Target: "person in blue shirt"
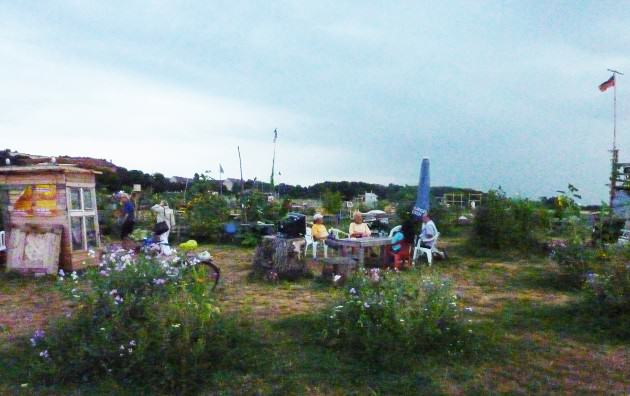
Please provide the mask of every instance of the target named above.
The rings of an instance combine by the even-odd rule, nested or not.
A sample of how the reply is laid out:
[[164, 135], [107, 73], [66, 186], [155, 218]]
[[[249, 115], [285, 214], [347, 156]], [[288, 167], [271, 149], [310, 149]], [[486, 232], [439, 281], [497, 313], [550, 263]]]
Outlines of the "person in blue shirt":
[[394, 253], [398, 252], [401, 248], [402, 242], [405, 241], [412, 246], [415, 236], [415, 224], [410, 218], [404, 221], [400, 230], [394, 233], [392, 237], [392, 244], [391, 249]]
[[133, 203], [130, 199], [129, 195], [124, 192], [119, 194], [120, 202], [122, 206], [121, 229], [120, 237], [123, 242], [127, 239], [132, 232], [135, 224], [135, 208]]

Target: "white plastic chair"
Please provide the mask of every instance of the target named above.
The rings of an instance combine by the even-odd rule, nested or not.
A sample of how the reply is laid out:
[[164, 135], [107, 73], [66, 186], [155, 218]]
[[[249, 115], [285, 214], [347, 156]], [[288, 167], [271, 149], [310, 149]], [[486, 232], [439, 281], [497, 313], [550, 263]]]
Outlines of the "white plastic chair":
[[[437, 248], [437, 242], [440, 234], [439, 231], [436, 235], [429, 239], [423, 239], [419, 238], [414, 249], [413, 257], [412, 261], [414, 262], [418, 259], [423, 255], [426, 255], [429, 266], [431, 266], [433, 257], [434, 254], [440, 256], [442, 259], [447, 258], [445, 252], [441, 251]], [[421, 246], [423, 244], [430, 244], [432, 248], [428, 248]]]
[[350, 237], [348, 233], [338, 229], [334, 228], [330, 228], [329, 231], [329, 232], [333, 233], [336, 239], [340, 239], [340, 237], [342, 234], [344, 238]]
[[6, 231], [0, 231], [0, 251], [5, 251], [6, 249], [6, 242], [5, 237], [6, 239], [5, 232]]
[[389, 233], [389, 238], [392, 238], [394, 234], [402, 229], [402, 225], [399, 225], [392, 228]]
[[317, 248], [320, 244], [323, 246], [324, 254], [325, 259], [328, 257], [327, 252], [328, 246], [322, 241], [315, 241], [312, 234], [312, 229], [309, 227], [307, 227], [304, 239], [306, 243], [304, 253], [305, 257], [309, 246], [312, 246], [312, 257], [316, 259], [317, 253]]

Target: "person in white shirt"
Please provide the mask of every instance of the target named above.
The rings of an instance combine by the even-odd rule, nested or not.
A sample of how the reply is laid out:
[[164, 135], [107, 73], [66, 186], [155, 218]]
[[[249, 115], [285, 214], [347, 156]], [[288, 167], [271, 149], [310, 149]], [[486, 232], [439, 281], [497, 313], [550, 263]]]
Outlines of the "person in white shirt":
[[434, 241], [432, 240], [438, 233], [437, 227], [433, 221], [429, 217], [428, 213], [424, 213], [422, 217], [422, 226], [420, 235], [421, 247], [432, 248]]
[[164, 254], [170, 254], [170, 249], [168, 240], [171, 229], [175, 226], [175, 220], [174, 211], [171, 209], [166, 201], [162, 200], [160, 203], [155, 205], [151, 207], [151, 211], [156, 214], [156, 223], [159, 223], [163, 221], [167, 224], [169, 229], [165, 232], [160, 235], [159, 236], [160, 245]]

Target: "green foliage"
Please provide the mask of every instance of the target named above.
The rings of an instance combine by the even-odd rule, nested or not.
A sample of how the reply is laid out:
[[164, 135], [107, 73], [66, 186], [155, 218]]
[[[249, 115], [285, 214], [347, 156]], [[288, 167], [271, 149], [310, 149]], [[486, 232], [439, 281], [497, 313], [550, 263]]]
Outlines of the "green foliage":
[[174, 260], [157, 262], [145, 257], [134, 258], [125, 251], [109, 254], [100, 269], [89, 269], [81, 278], [74, 273], [59, 280], [59, 287], [77, 307], [71, 317], [57, 321], [46, 333], [39, 331], [30, 340], [30, 346], [24, 345], [27, 371], [32, 377], [23, 381], [48, 384], [68, 384], [89, 383], [105, 379], [145, 386], [148, 393], [193, 394], [207, 381], [208, 373], [224, 367], [244, 364], [243, 357], [232, 356], [235, 345], [245, 344], [251, 340], [235, 322], [225, 319], [213, 302], [204, 268]]
[[470, 242], [472, 247], [478, 249], [503, 250], [517, 250], [523, 252], [538, 251], [542, 246], [542, 240], [548, 232], [550, 220], [546, 210], [539, 204], [526, 199], [514, 198], [507, 198], [502, 190], [493, 190], [488, 192], [487, 196], [482, 206], [478, 208], [473, 224], [473, 231]]
[[578, 242], [553, 241], [551, 244], [550, 258], [555, 261], [558, 265], [564, 278], [564, 281], [575, 287], [581, 286], [588, 272], [592, 270], [595, 264], [597, 257], [597, 253], [595, 249], [586, 246], [582, 243]]
[[340, 192], [336, 192], [326, 191], [322, 196], [322, 205], [328, 214], [337, 214], [341, 210], [342, 204], [342, 196]]
[[223, 224], [227, 222], [229, 218], [229, 209], [226, 201], [222, 196], [207, 194], [197, 194], [188, 202], [186, 212], [186, 219], [190, 227], [190, 236], [196, 239], [206, 241], [219, 241], [223, 232]]
[[452, 290], [450, 281], [435, 277], [423, 277], [420, 283], [410, 282], [398, 273], [390, 272], [381, 272], [375, 269], [367, 276], [359, 275], [349, 281], [345, 299], [329, 310], [323, 337], [329, 347], [349, 351], [369, 363], [393, 365], [409, 354], [434, 353], [446, 353], [450, 355], [458, 355], [468, 350], [470, 335], [464, 320], [464, 312]]
[[253, 232], [249, 231], [244, 233], [241, 237], [241, 243], [240, 241], [241, 246], [246, 247], [251, 247], [249, 248], [256, 247], [258, 244], [260, 239], [258, 235]]
[[626, 247], [618, 247], [609, 249], [609, 255], [605, 259], [605, 265], [601, 265], [595, 271], [587, 273], [585, 277], [584, 291], [588, 299], [602, 310], [608, 313], [619, 314], [617, 313], [630, 314], [630, 248]]
[[602, 203], [600, 212], [596, 222], [594, 224], [592, 234], [592, 238], [595, 243], [603, 244], [604, 243], [615, 243], [621, 234], [621, 230], [624, 226], [625, 220], [613, 216], [612, 211], [609, 206], [604, 203]]
[[247, 197], [244, 204], [247, 218], [247, 221], [252, 222], [260, 221], [264, 219], [265, 215], [265, 211], [268, 205], [267, 198], [265, 195], [257, 191], [252, 191]]
[[561, 219], [571, 216], [579, 216], [580, 212], [580, 207], [577, 201], [581, 199], [581, 195], [577, 194], [579, 190], [576, 187], [569, 183], [567, 188], [568, 192], [566, 192], [561, 190], [557, 191], [561, 194], [556, 197], [554, 209], [555, 213], [554, 217]]

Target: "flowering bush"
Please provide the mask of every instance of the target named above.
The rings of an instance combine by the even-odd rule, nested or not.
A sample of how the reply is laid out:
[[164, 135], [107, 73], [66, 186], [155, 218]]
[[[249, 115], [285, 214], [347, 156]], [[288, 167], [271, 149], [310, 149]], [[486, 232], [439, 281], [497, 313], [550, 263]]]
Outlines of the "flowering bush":
[[46, 333], [37, 331], [29, 341], [32, 353], [31, 370], [44, 382], [66, 383], [89, 382], [97, 378], [107, 377], [117, 381], [147, 384], [149, 389], [179, 393], [191, 393], [207, 380], [209, 371], [228, 363], [235, 345], [243, 341], [243, 333], [236, 323], [226, 320], [212, 302], [204, 266], [197, 267], [194, 262], [187, 262], [176, 256], [161, 259], [142, 256], [137, 257], [127, 251], [119, 250], [105, 255], [101, 268], [88, 270], [84, 275], [59, 273], [59, 288], [77, 304], [74, 314], [57, 322]]
[[605, 260], [607, 254], [603, 250], [598, 253], [595, 249], [588, 247], [581, 243], [561, 241], [553, 241], [550, 245], [550, 258], [556, 262], [567, 281], [574, 286], [581, 286], [588, 272], [592, 270], [598, 257]]
[[404, 280], [399, 273], [371, 271], [367, 276], [360, 275], [348, 281], [346, 298], [331, 309], [326, 319], [324, 338], [329, 346], [348, 350], [376, 363], [394, 362], [403, 354], [414, 352], [445, 351], [450, 354], [463, 353], [467, 347], [466, 340], [472, 333], [464, 319], [465, 313], [453, 292], [449, 281], [435, 277], [423, 277], [419, 283]]

